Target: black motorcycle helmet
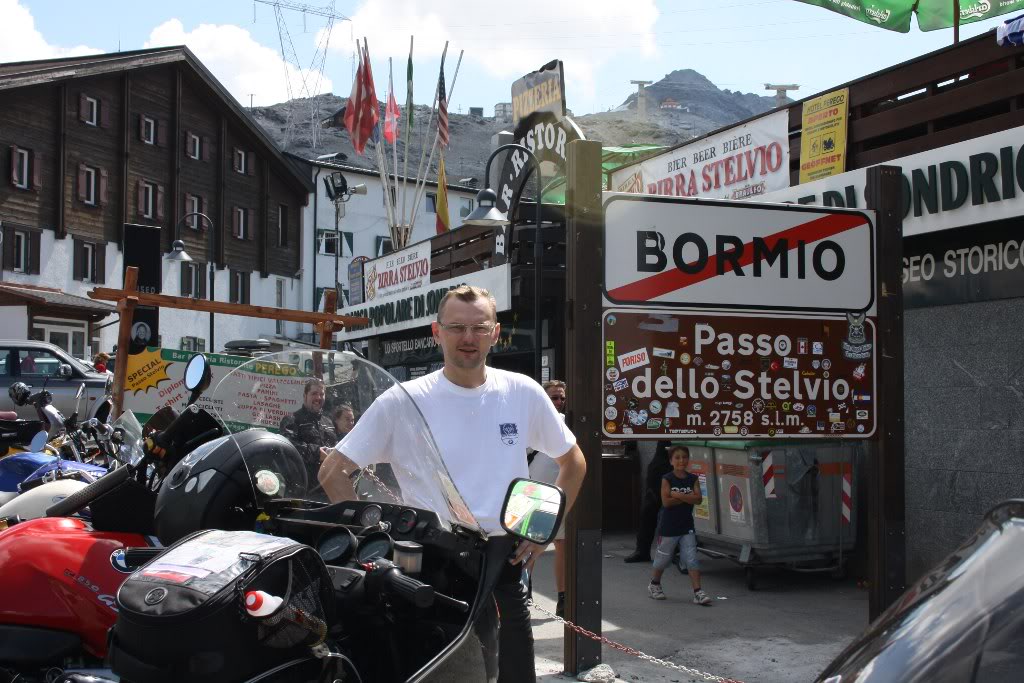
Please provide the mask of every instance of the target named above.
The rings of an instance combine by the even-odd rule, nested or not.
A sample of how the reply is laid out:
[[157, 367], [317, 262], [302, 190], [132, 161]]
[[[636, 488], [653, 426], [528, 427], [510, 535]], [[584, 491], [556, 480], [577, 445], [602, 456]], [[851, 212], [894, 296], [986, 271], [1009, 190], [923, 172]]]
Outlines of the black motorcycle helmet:
[[24, 382], [14, 382], [9, 388], [8, 392], [9, 396], [16, 406], [25, 406], [31, 394], [29, 387]]
[[307, 484], [307, 475], [300, 455], [294, 446], [283, 436], [259, 429], [251, 429], [236, 434], [225, 436], [203, 444], [184, 457], [169, 473], [157, 496], [154, 514], [155, 532], [162, 544], [169, 545], [189, 534], [205, 529], [252, 530], [257, 512], [249, 470], [254, 473], [264, 471], [274, 473], [284, 489], [263, 491], [274, 496], [301, 495]]

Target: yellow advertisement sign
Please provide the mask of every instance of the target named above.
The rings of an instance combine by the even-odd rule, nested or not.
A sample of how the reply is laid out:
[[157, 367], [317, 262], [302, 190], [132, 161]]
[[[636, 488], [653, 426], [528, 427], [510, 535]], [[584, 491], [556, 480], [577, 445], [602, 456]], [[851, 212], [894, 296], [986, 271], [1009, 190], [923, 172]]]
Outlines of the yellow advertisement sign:
[[849, 90], [844, 88], [807, 101], [803, 104], [799, 183], [802, 184], [845, 172]]

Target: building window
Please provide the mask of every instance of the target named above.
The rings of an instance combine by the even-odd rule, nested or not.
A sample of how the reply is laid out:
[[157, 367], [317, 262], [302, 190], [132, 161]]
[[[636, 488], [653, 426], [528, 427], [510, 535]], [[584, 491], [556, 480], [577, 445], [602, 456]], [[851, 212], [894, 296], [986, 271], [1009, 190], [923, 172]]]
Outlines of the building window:
[[97, 176], [97, 172], [95, 168], [86, 166], [83, 169], [83, 183], [82, 194], [83, 202], [88, 205], [95, 206], [97, 202], [96, 184]]
[[200, 352], [205, 352], [205, 339], [191, 336], [181, 337], [180, 348], [181, 351]]
[[142, 208], [141, 212], [144, 218], [153, 218], [155, 213], [156, 193], [156, 186], [148, 182], [143, 182], [142, 193]]
[[105, 245], [73, 239], [73, 254], [74, 258], [73, 269], [73, 279], [89, 283], [102, 284], [105, 280]]
[[146, 144], [153, 145], [156, 145], [157, 131], [157, 123], [153, 118], [144, 116], [142, 117], [141, 134], [142, 141]]
[[426, 193], [426, 202], [425, 204], [427, 213], [436, 214], [437, 212], [437, 197], [436, 193]]
[[202, 153], [202, 147], [201, 138], [197, 135], [190, 133], [188, 134], [187, 151], [189, 157], [196, 160], [201, 159]]
[[14, 231], [14, 259], [13, 268], [14, 272], [19, 272], [24, 273], [28, 271], [29, 265], [29, 246], [30, 242], [28, 234], [23, 231]]
[[99, 104], [98, 100], [92, 97], [86, 96], [83, 98], [84, 104], [83, 121], [88, 125], [97, 126], [99, 118]]
[[333, 256], [337, 253], [338, 243], [338, 232], [327, 230], [317, 230], [317, 250], [319, 255], [329, 255]]
[[230, 303], [249, 304], [249, 288], [250, 274], [246, 272], [232, 270], [230, 278]]
[[83, 243], [82, 248], [82, 281], [90, 283], [94, 281], [95, 273], [95, 245], [88, 243]]
[[375, 256], [380, 257], [393, 251], [392, 240], [388, 237], [377, 236], [376, 243]]
[[[396, 188], [394, 187], [389, 188], [390, 192], [391, 202], [391, 206], [396, 206]], [[386, 205], [384, 203], [389, 193], [382, 192], [382, 205]]]
[[278, 247], [288, 247], [288, 219], [289, 217], [287, 205], [281, 204], [280, 203], [278, 213]]
[[[285, 281], [282, 279], [276, 279], [276, 308], [284, 308], [285, 302], [284, 303]], [[284, 320], [276, 320], [276, 334], [284, 336], [285, 330]]]
[[252, 210], [241, 207], [235, 207], [233, 213], [233, 235], [239, 239], [248, 240], [253, 238]]
[[181, 296], [197, 298], [206, 298], [206, 284], [204, 276], [204, 264], [193, 262], [182, 262], [181, 267], [180, 286]]
[[30, 159], [31, 155], [29, 150], [18, 148], [13, 148], [12, 169], [12, 184], [21, 189], [29, 189], [30, 185]]
[[248, 155], [245, 151], [239, 148], [234, 148], [234, 170], [241, 174], [248, 174], [249, 170]]
[[[202, 207], [202, 198], [196, 195], [187, 195], [186, 208], [186, 213], [193, 214], [201, 213]], [[189, 227], [195, 230], [201, 229], [203, 219], [197, 215], [191, 215], [187, 220]]]
[[474, 206], [474, 201], [472, 198], [464, 197], [460, 197], [460, 217], [464, 218], [468, 216], [473, 210]]
[[353, 248], [354, 232], [342, 232], [341, 235], [342, 239], [341, 241], [342, 257], [351, 257], [355, 255]]

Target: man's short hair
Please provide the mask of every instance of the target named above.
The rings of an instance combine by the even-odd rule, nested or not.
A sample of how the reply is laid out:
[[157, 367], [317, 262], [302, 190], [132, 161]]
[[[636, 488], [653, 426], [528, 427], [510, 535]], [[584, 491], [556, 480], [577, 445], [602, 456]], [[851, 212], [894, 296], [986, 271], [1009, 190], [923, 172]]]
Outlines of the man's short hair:
[[688, 447], [681, 445], [676, 444], [669, 447], [668, 454], [670, 458], [678, 451], [682, 451], [687, 458], [691, 457]]
[[304, 396], [306, 395], [315, 387], [325, 388], [325, 384], [323, 380], [318, 378], [310, 378], [305, 382], [304, 389]]
[[462, 301], [470, 303], [482, 298], [487, 300], [490, 304], [495, 322], [497, 317], [496, 304], [496, 300], [492, 294], [487, 290], [483, 288], [470, 285], [461, 285], [448, 291], [440, 301], [437, 314], [437, 321], [441, 322], [443, 311], [448, 301], [452, 298], [456, 298]]
[[566, 382], [559, 380], [549, 380], [543, 382], [542, 386], [545, 391], [551, 388], [560, 388], [566, 391], [567, 387]]

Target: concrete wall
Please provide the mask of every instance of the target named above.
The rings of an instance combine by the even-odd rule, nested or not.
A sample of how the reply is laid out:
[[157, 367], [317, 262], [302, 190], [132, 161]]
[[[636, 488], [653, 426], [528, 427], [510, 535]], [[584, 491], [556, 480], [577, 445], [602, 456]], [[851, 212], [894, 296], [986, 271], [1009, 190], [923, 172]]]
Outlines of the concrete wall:
[[26, 339], [28, 336], [28, 317], [27, 306], [4, 306], [0, 308], [0, 336], [10, 339]]
[[915, 580], [929, 567], [942, 559], [978, 527], [985, 512], [998, 502], [1013, 497], [1024, 497], [1024, 340], [1020, 337], [1024, 324], [1024, 299], [1008, 299], [979, 303], [910, 310], [905, 313], [906, 489], [908, 581]]

